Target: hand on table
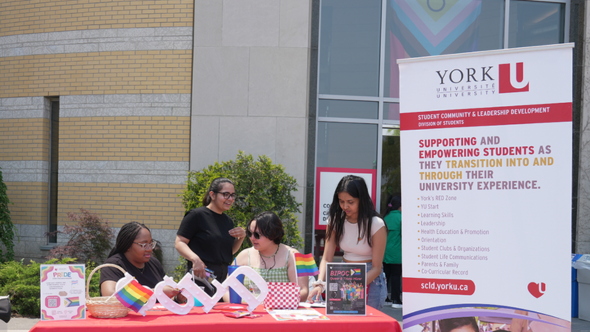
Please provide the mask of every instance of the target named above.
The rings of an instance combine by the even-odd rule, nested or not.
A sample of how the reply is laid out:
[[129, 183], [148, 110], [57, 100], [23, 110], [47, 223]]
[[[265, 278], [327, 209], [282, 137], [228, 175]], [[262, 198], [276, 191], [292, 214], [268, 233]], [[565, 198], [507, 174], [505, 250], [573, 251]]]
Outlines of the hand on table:
[[[320, 300], [323, 292], [323, 290], [321, 286], [316, 286], [314, 287], [313, 287], [308, 296], [307, 301], [308, 303], [321, 302], [323, 302]], [[314, 298], [316, 298], [319, 300], [315, 301], [314, 302]]]

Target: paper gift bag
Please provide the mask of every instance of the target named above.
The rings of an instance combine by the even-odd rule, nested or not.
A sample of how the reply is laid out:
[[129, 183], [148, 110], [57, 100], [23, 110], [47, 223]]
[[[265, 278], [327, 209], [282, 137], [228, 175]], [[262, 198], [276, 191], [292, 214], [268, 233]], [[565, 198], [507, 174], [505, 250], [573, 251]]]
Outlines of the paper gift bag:
[[268, 294], [264, 301], [264, 305], [265, 309], [297, 309], [300, 301], [300, 297], [299, 293], [301, 288], [295, 283], [287, 282], [268, 282]]

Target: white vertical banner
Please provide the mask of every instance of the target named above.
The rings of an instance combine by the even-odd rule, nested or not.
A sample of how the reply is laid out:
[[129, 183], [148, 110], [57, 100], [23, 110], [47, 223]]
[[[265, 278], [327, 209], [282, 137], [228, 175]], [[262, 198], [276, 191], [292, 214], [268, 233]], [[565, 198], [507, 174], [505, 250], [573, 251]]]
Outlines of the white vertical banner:
[[571, 196], [572, 144], [572, 44], [543, 46], [399, 60], [400, 74], [401, 152], [403, 207], [403, 310], [405, 331], [444, 331], [450, 323], [460, 326], [477, 325], [485, 330], [550, 331], [571, 331]]

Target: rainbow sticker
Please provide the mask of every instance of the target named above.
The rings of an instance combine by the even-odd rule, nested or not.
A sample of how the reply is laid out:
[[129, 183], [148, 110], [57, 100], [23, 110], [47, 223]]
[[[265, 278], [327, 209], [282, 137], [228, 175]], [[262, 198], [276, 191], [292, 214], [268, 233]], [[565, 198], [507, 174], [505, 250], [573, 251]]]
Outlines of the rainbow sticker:
[[54, 320], [54, 317], [47, 314], [48, 313], [44, 310], [42, 310], [41, 315], [42, 320]]
[[82, 319], [86, 318], [85, 315], [85, 306], [80, 306], [77, 311], [76, 315], [72, 316], [71, 319]]
[[84, 266], [76, 267], [78, 266], [69, 266], [69, 268], [72, 273], [76, 273], [80, 279], [84, 280], [85, 276], [84, 270]]
[[64, 305], [67, 307], [71, 307], [80, 306], [80, 304], [79, 297], [71, 297], [69, 298], [65, 298], [64, 301]]
[[49, 273], [54, 270], [54, 266], [43, 266], [45, 267], [41, 267], [41, 282], [47, 281]]

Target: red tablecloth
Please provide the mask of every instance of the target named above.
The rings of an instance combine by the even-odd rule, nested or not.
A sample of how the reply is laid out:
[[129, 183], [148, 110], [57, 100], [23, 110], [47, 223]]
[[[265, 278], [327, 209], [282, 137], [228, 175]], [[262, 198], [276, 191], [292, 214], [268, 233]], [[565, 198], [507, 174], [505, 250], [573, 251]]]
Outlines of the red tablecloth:
[[[200, 331], [235, 331], [244, 332], [251, 331], [255, 332], [270, 331], [281, 332], [346, 331], [363, 331], [402, 332], [399, 323], [394, 319], [375, 309], [367, 307], [367, 316], [328, 316], [329, 321], [277, 321], [260, 306], [253, 312], [264, 316], [256, 318], [236, 318], [226, 317], [223, 310], [213, 309], [206, 315], [200, 307], [194, 307], [188, 315], [177, 315], [167, 311], [149, 311], [145, 317], [131, 311], [127, 317], [111, 319], [98, 319], [90, 316], [86, 319], [69, 321], [39, 321], [30, 331], [36, 332], [45, 331], [81, 331], [85, 332], [100, 331], [114, 332], [119, 331], [129, 332], [133, 331], [150, 332], [181, 331], [193, 331], [196, 327]], [[324, 308], [313, 308], [321, 313], [325, 313]]]

